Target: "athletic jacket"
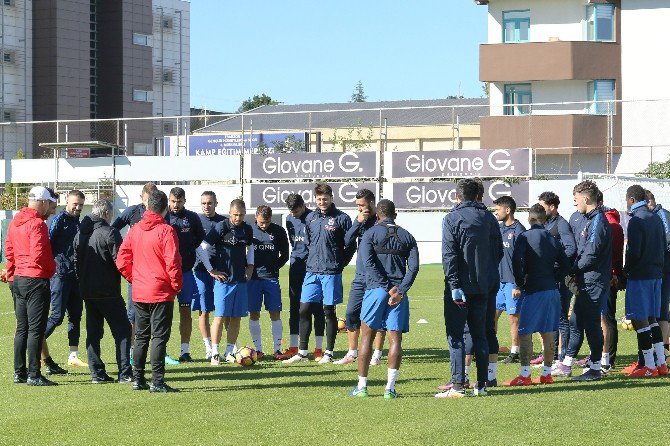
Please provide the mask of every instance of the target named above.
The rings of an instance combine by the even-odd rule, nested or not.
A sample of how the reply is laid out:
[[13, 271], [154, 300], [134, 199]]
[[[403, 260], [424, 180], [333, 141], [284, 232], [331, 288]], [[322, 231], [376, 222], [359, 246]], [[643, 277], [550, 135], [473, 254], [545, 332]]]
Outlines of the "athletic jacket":
[[[252, 264], [254, 261], [253, 249], [249, 251], [253, 254], [249, 257], [247, 253], [247, 247], [252, 245], [253, 241], [253, 231], [250, 225], [245, 222], [238, 226], [233, 225], [229, 218], [216, 224], [205, 237], [204, 242], [213, 247], [214, 255], [211, 263], [214, 269], [226, 274], [228, 278], [228, 282], [235, 283], [246, 283], [245, 271], [248, 263]], [[205, 252], [199, 250], [200, 255], [205, 255]], [[207, 263], [203, 258], [203, 263]]]
[[664, 231], [665, 235], [666, 247], [664, 255], [664, 263], [663, 274], [670, 274], [670, 212], [664, 209], [661, 205], [657, 205], [653, 210], [654, 213], [659, 216], [663, 223]]
[[542, 225], [532, 225], [529, 230], [518, 236], [513, 255], [513, 271], [517, 287], [529, 294], [547, 290], [557, 289], [557, 282], [562, 281], [570, 269], [571, 265], [559, 240], [553, 236]]
[[647, 207], [647, 201], [642, 201], [634, 204], [629, 211], [631, 216], [627, 228], [627, 246], [625, 256], [624, 272], [629, 279], [641, 280], [654, 279], [661, 279], [663, 275], [664, 258], [667, 245], [662, 220]]
[[[551, 235], [559, 240], [567, 257], [571, 260], [573, 260], [576, 254], [576, 244], [572, 229], [569, 223], [560, 215], [557, 215], [548, 219], [545, 224], [544, 227]], [[579, 216], [572, 216], [576, 219], [582, 219], [582, 214], [577, 213]]]
[[49, 236], [52, 250], [56, 263], [56, 274], [60, 276], [65, 276], [74, 277], [75, 273], [75, 257], [74, 253], [73, 242], [79, 230], [80, 218], [69, 215], [64, 209], [52, 219], [49, 229]]
[[517, 219], [509, 226], [507, 226], [503, 223], [499, 223], [502, 241], [503, 251], [503, 257], [499, 264], [500, 282], [509, 283], [514, 283], [515, 277], [513, 272], [512, 261], [513, 255], [515, 248], [515, 243], [518, 238], [526, 229]]
[[[344, 240], [345, 245], [354, 251], [360, 244], [362, 238], [365, 233], [376, 224], [376, 216], [372, 216], [362, 223], [355, 219], [352, 225], [345, 235]], [[356, 277], [364, 280], [365, 276], [365, 269], [362, 258], [358, 255], [356, 262], [356, 266], [355, 275]]]
[[5, 256], [7, 260], [6, 267], [8, 281], [13, 281], [13, 275], [32, 278], [51, 278], [56, 271], [56, 264], [53, 257], [47, 227], [37, 211], [31, 208], [25, 207], [11, 220], [5, 242]]
[[586, 223], [586, 219], [584, 215], [577, 211], [575, 211], [571, 216], [569, 220], [569, 224], [575, 239], [575, 243], [577, 243], [578, 238], [583, 228]]
[[[204, 214], [197, 214], [200, 219], [204, 235], [208, 234], [211, 229], [218, 223], [222, 221], [227, 220], [227, 217], [215, 213], [213, 217], [208, 217]], [[206, 269], [201, 260], [196, 255], [196, 262], [194, 267], [194, 271], [201, 271], [206, 272]]]
[[411, 287], [419, 271], [419, 254], [416, 239], [406, 230], [396, 225], [393, 219], [386, 218], [365, 232], [360, 242], [358, 256], [362, 259], [366, 281], [366, 289], [382, 288], [389, 290], [396, 285], [399, 292], [405, 294]]
[[450, 213], [444, 217], [442, 227], [442, 260], [445, 277], [445, 282], [451, 290], [460, 289], [467, 294], [483, 294], [488, 293], [500, 284], [498, 265], [502, 257], [502, 242], [498, 223], [492, 215], [480, 204], [470, 201], [460, 202]]
[[265, 231], [261, 230], [255, 222], [251, 225], [253, 232], [254, 264], [254, 271], [251, 279], [278, 279], [280, 268], [285, 265], [289, 258], [289, 245], [287, 233], [284, 228], [272, 222]]
[[144, 204], [138, 204], [136, 205], [132, 205], [125, 209], [120, 216], [116, 218], [112, 225], [115, 228], [120, 231], [126, 226], [131, 227], [137, 223], [142, 219], [145, 212], [146, 208]]
[[286, 227], [292, 249], [290, 258], [292, 263], [296, 260], [306, 261], [308, 254], [308, 248], [305, 240], [306, 232], [306, 220], [312, 212], [310, 209], [306, 209], [304, 213], [298, 219], [289, 214], [286, 219]]
[[624, 241], [624, 234], [622, 226], [620, 224], [620, 213], [615, 209], [605, 208], [605, 215], [610, 226], [612, 237], [612, 274], [621, 277], [623, 276], [623, 263]]
[[306, 265], [307, 272], [318, 274], [340, 274], [348, 262], [344, 237], [352, 225], [350, 217], [332, 205], [325, 213], [318, 209], [309, 214], [306, 220], [306, 242], [309, 250]]
[[[598, 207], [583, 216], [584, 220], [579, 232], [575, 233], [577, 245], [577, 255], [571, 271], [575, 276], [578, 288], [585, 290], [591, 297], [598, 298], [603, 289], [609, 286], [611, 276], [612, 256], [612, 240], [610, 226], [607, 222], [601, 207]], [[595, 291], [594, 286], [599, 288]]]
[[199, 247], [205, 236], [202, 224], [197, 214], [189, 210], [183, 209], [177, 214], [169, 211], [165, 218], [169, 225], [175, 229], [179, 240], [179, 248], [182, 259], [182, 267], [183, 271], [189, 271], [193, 269], [196, 261], [196, 249]]
[[117, 267], [121, 273], [133, 286], [133, 301], [141, 303], [151, 303], [172, 302], [181, 289], [183, 281], [181, 257], [179, 253], [179, 243], [176, 232], [165, 220], [161, 215], [147, 210], [140, 222], [131, 227], [118, 252], [116, 262]]
[[79, 234], [74, 238], [75, 266], [81, 295], [84, 299], [121, 298], [121, 275], [116, 266], [115, 262], [122, 242], [122, 238], [118, 230], [112, 227], [103, 219], [95, 215], [91, 215], [83, 218], [81, 222]]

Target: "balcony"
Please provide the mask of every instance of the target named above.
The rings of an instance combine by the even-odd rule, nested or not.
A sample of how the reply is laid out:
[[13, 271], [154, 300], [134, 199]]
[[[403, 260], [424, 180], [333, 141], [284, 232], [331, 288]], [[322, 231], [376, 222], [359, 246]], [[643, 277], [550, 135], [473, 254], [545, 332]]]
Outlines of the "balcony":
[[[540, 152], [544, 154], [569, 154], [577, 152], [582, 153], [602, 153], [607, 145], [608, 117], [602, 115], [566, 114], [564, 115], [490, 116], [481, 118], [480, 133], [480, 146], [485, 149], [536, 148], [547, 149]], [[614, 153], [620, 153], [620, 132], [616, 129], [619, 120], [615, 115], [614, 124]]]
[[567, 80], [621, 79], [621, 51], [619, 43], [584, 41], [556, 41], [550, 42], [509, 43], [505, 44], [480, 44], [480, 80], [484, 82], [517, 82]]

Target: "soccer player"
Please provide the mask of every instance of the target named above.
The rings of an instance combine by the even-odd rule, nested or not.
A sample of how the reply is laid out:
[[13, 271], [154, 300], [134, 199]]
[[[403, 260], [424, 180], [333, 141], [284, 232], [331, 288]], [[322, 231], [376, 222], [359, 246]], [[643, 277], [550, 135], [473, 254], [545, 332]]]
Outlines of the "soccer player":
[[[192, 311], [198, 311], [199, 315], [198, 324], [205, 348], [205, 359], [209, 361], [212, 355], [211, 353], [212, 345], [210, 329], [209, 313], [214, 312], [214, 296], [213, 292], [214, 284], [214, 278], [210, 275], [201, 261], [196, 258], [196, 264], [194, 268], [194, 276], [199, 296], [200, 297], [193, 300]], [[228, 218], [215, 212], [218, 204], [216, 194], [212, 191], [204, 191], [201, 195], [201, 202], [202, 214], [198, 214], [200, 219], [204, 234], [206, 234], [218, 223]], [[221, 331], [218, 335], [219, 340], [221, 336]]]
[[[513, 255], [513, 272], [515, 280], [515, 286], [512, 297], [518, 301], [519, 317], [520, 362], [521, 366], [519, 376], [505, 383], [506, 386], [528, 386], [535, 382], [541, 384], [552, 384], [551, 367], [554, 355], [554, 333], [558, 328], [561, 307], [557, 281], [564, 277], [571, 265], [559, 240], [551, 235], [544, 227], [547, 215], [543, 206], [538, 203], [530, 207], [528, 221], [531, 229], [518, 236]], [[545, 350], [543, 372], [538, 380], [532, 381], [530, 375], [530, 361], [533, 350], [532, 333], [540, 333]]]
[[[289, 347], [282, 355], [281, 360], [289, 359], [298, 353], [299, 330], [300, 320], [300, 302], [302, 286], [306, 273], [306, 263], [308, 255], [308, 249], [305, 238], [306, 230], [306, 221], [312, 211], [306, 207], [303, 197], [298, 194], [291, 194], [285, 199], [289, 214], [286, 218], [286, 227], [292, 248], [289, 269], [289, 301], [290, 305], [289, 316], [290, 342]], [[315, 341], [314, 360], [319, 361], [323, 355], [322, 347], [325, 328], [325, 318], [323, 306], [313, 306]]]
[[262, 332], [260, 322], [261, 307], [263, 303], [270, 316], [273, 345], [274, 359], [281, 360], [281, 345], [283, 330], [280, 314], [282, 309], [281, 290], [279, 282], [279, 271], [289, 259], [289, 245], [287, 233], [283, 227], [272, 222], [272, 209], [266, 205], [262, 205], [257, 208], [255, 221], [252, 225], [253, 233], [254, 267], [252, 278], [248, 283], [249, 313], [249, 329], [259, 359], [264, 358], [264, 350], [262, 344]]
[[605, 374], [610, 372], [614, 366], [616, 358], [618, 342], [618, 323], [616, 317], [616, 303], [618, 291], [625, 288], [625, 279], [623, 271], [624, 235], [623, 229], [620, 223], [620, 213], [615, 209], [603, 207], [604, 212], [611, 229], [612, 237], [612, 276], [609, 287], [609, 293], [603, 307], [601, 319], [604, 341], [601, 369]]
[[[345, 319], [349, 351], [343, 358], [333, 363], [339, 365], [348, 364], [354, 362], [358, 355], [358, 339], [360, 334], [362, 301], [365, 291], [365, 271], [362, 257], [358, 256], [356, 263], [356, 270], [354, 279], [351, 284]], [[373, 227], [377, 223], [374, 192], [367, 189], [360, 189], [356, 195], [356, 204], [359, 212], [351, 227], [345, 235], [345, 244], [353, 248], [360, 245], [360, 241], [366, 231]], [[371, 359], [372, 364], [380, 364], [385, 332], [379, 329], [375, 337], [375, 350]]]
[[[573, 378], [574, 381], [589, 381], [601, 379], [601, 360], [603, 348], [603, 335], [600, 322], [600, 317], [603, 301], [606, 297], [611, 278], [612, 252], [612, 240], [610, 227], [598, 202], [599, 190], [594, 182], [586, 180], [576, 185], [572, 191], [577, 211], [584, 215], [584, 222], [577, 238], [577, 255], [570, 272], [575, 276], [578, 291], [571, 317], [576, 332], [585, 332], [591, 353], [590, 366], [582, 375]], [[572, 368], [573, 362], [581, 346], [581, 337], [571, 334], [565, 357], [562, 362], [557, 363], [552, 373], [553, 376], [566, 377], [572, 376]]]
[[[222, 323], [226, 328], [227, 343], [223, 358], [227, 363], [235, 363], [234, 355], [242, 317], [246, 317], [248, 313], [248, 294], [247, 281], [251, 279], [254, 267], [253, 228], [243, 220], [246, 214], [246, 203], [240, 199], [235, 199], [230, 203], [229, 218], [216, 224], [207, 234], [201, 245], [197, 250], [198, 256], [211, 276], [216, 280], [214, 284], [214, 318], [211, 329], [212, 339], [212, 356], [210, 362], [215, 367], [221, 363], [219, 348], [220, 337]], [[209, 251], [214, 253], [213, 265], [210, 260]]]
[[308, 249], [308, 254], [306, 267], [307, 271], [301, 292], [300, 315], [300, 347], [298, 353], [284, 362], [289, 363], [307, 361], [308, 342], [311, 331], [311, 319], [316, 307], [323, 305], [326, 321], [326, 331], [327, 341], [326, 350], [318, 364], [327, 364], [332, 362], [333, 354], [338, 327], [336, 312], [336, 305], [343, 302], [342, 271], [346, 264], [344, 260], [347, 254], [345, 250], [344, 236], [352, 226], [350, 217], [334, 206], [332, 188], [324, 183], [318, 183], [314, 190], [317, 209], [306, 218], [306, 238]]
[[519, 235], [527, 229], [514, 217], [517, 202], [510, 196], [501, 196], [493, 202], [496, 207], [496, 217], [499, 223], [503, 247], [503, 257], [499, 264], [500, 284], [496, 299], [496, 333], [499, 318], [503, 311], [507, 311], [509, 320], [512, 345], [510, 355], [502, 362], [506, 364], [519, 362], [519, 350], [518, 327], [519, 321], [517, 299], [513, 299], [512, 292], [515, 287], [512, 263], [515, 242]]
[[190, 352], [190, 341], [192, 330], [192, 323], [191, 308], [195, 300], [199, 298], [198, 288], [192, 271], [196, 260], [196, 250], [200, 245], [205, 236], [201, 220], [195, 212], [185, 209], [186, 202], [184, 189], [179, 187], [173, 187], [169, 195], [169, 211], [166, 217], [168, 224], [174, 228], [178, 236], [180, 253], [182, 260], [183, 285], [177, 296], [179, 304], [181, 348], [179, 362], [193, 362]]
[[[576, 254], [576, 245], [574, 236], [570, 224], [559, 214], [558, 209], [560, 202], [559, 196], [550, 191], [541, 193], [538, 199], [538, 203], [544, 207], [547, 217], [544, 228], [555, 238], [560, 242], [566, 255], [570, 261], [573, 261]], [[557, 349], [555, 355], [560, 361], [564, 358], [569, 338], [570, 332], [569, 319], [568, 315], [572, 297], [572, 293], [567, 286], [563, 278], [557, 283], [561, 301], [561, 312], [559, 322]], [[530, 362], [533, 364], [540, 364], [544, 362], [544, 354]]]
[[474, 352], [477, 364], [477, 382], [473, 394], [482, 396], [486, 395], [486, 383], [488, 379], [488, 362], [489, 348], [487, 336], [487, 310], [491, 294], [499, 287], [499, 276], [496, 281], [498, 265], [502, 257], [502, 243], [499, 225], [476, 200], [479, 194], [479, 185], [475, 180], [465, 179], [458, 182], [456, 190], [457, 205], [444, 217], [442, 232], [442, 256], [445, 275], [444, 314], [450, 349], [451, 367], [453, 385], [449, 390], [436, 394], [436, 398], [457, 398], [464, 397], [465, 370], [464, 327], [467, 321], [472, 338]]
[[384, 399], [393, 399], [398, 397], [395, 386], [402, 357], [402, 334], [409, 332], [409, 300], [408, 293], [419, 271], [419, 254], [416, 240], [409, 232], [395, 224], [396, 213], [394, 203], [389, 200], [382, 200], [378, 203], [376, 218], [378, 223], [367, 231], [361, 240], [359, 251], [366, 273], [366, 282], [361, 314], [361, 329], [362, 335], [360, 353], [358, 360], [358, 384], [349, 394], [353, 396], [367, 397], [367, 377], [370, 364], [372, 341], [377, 332], [385, 328], [388, 332], [389, 344], [387, 382], [384, 395]]
[[68, 333], [69, 349], [68, 366], [76, 366], [87, 367], [88, 365], [78, 358], [78, 348], [80, 337], [80, 327], [83, 310], [83, 301], [79, 291], [79, 286], [75, 271], [75, 258], [73, 246], [73, 241], [79, 231], [80, 216], [85, 199], [84, 194], [78, 190], [71, 190], [68, 195], [65, 209], [54, 217], [49, 228], [49, 236], [52, 250], [57, 267], [56, 273], [50, 280], [51, 298], [51, 313], [47, 322], [41, 356], [47, 369], [47, 374], [61, 374], [66, 373], [50, 356], [46, 340], [63, 321], [67, 311], [68, 321]]
[[[170, 338], [175, 298], [182, 286], [182, 276], [181, 257], [179, 253], [179, 243], [176, 232], [165, 220], [168, 209], [168, 197], [161, 191], [155, 190], [149, 196], [146, 210], [140, 222], [132, 227], [121, 245], [117, 255], [116, 264], [122, 275], [130, 282], [134, 284], [135, 290], [133, 301], [136, 319], [136, 334], [133, 364], [134, 383], [133, 390], [149, 390], [153, 392], [165, 393], [179, 391], [165, 384], [164, 378], [165, 368], [166, 346]], [[151, 350], [152, 385], [148, 386], [145, 379], [146, 360], [150, 339]]]
[[660, 315], [661, 307], [661, 291], [665, 253], [667, 246], [663, 222], [648, 206], [644, 189], [639, 185], [631, 185], [626, 192], [626, 203], [631, 216], [627, 228], [627, 242], [625, 255], [624, 270], [627, 277], [625, 300], [626, 318], [631, 320], [637, 334], [638, 348], [643, 354], [643, 363], [639, 363], [627, 375], [631, 377], [648, 377], [668, 374], [661, 331], [657, 319]]
[[670, 212], [665, 209], [659, 204], [657, 204], [653, 192], [646, 190], [646, 196], [649, 208], [657, 215], [661, 218], [664, 228], [666, 242], [666, 246], [664, 260], [663, 276], [661, 290], [661, 310], [658, 322], [661, 329], [665, 352], [670, 349], [668, 344], [670, 335]]

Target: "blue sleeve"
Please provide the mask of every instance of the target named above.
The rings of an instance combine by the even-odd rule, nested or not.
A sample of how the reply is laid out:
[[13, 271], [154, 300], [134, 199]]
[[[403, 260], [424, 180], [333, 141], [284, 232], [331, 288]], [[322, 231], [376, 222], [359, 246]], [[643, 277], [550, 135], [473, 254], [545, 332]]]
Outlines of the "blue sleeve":
[[492, 213], [488, 212], [487, 215], [490, 216], [489, 220], [492, 226], [491, 229], [490, 237], [492, 241], [493, 258], [496, 260], [496, 264], [500, 263], [504, 256], [504, 252], [502, 236], [500, 225]]
[[366, 276], [375, 282], [383, 285], [387, 291], [391, 288], [389, 279], [385, 272], [382, 268], [379, 268], [373, 244], [372, 231], [369, 231], [362, 237], [359, 248], [359, 255], [363, 260]]
[[564, 252], [568, 259], [572, 259], [575, 257], [577, 249], [575, 239], [571, 228], [568, 222], [563, 219], [559, 219], [556, 224], [558, 229], [560, 239]]
[[561, 281], [567, 276], [570, 271], [571, 264], [570, 260], [565, 251], [563, 246], [556, 240], [552, 237], [556, 245], [558, 252], [558, 269], [556, 272], [556, 280]]
[[278, 269], [282, 267], [286, 264], [289, 259], [289, 246], [288, 237], [286, 231], [281, 226], [277, 226], [277, 236], [278, 240], [277, 243], [279, 250]]
[[602, 248], [604, 244], [605, 232], [603, 225], [604, 215], [599, 213], [595, 218], [589, 232], [588, 238], [584, 246], [584, 250], [579, 255], [576, 262], [576, 272], [586, 272], [591, 270], [600, 262], [600, 255], [602, 255]]
[[49, 227], [48, 235], [50, 240], [53, 240], [54, 237], [57, 237], [61, 229], [63, 217], [64, 214], [62, 212], [58, 214], [53, 218]]
[[641, 251], [642, 227], [640, 223], [640, 218], [634, 217], [629, 220], [627, 231], [627, 243], [625, 255], [624, 272], [627, 273], [631, 270], [636, 268], [640, 260], [641, 255]]
[[527, 238], [521, 233], [516, 240], [512, 258], [512, 266], [515, 282], [514, 286], [521, 289], [525, 286], [526, 266]]
[[295, 246], [294, 239], [295, 233], [295, 229], [293, 223], [287, 219], [286, 224], [286, 228], [288, 236], [288, 239], [292, 248], [296, 247]]
[[344, 242], [345, 246], [349, 246], [354, 243], [355, 243], [358, 236], [361, 230], [365, 224], [365, 222], [361, 223], [356, 218], [350, 228], [346, 232], [344, 238]]
[[120, 216], [116, 218], [112, 224], [112, 228], [113, 227], [120, 231], [121, 230], [130, 223], [130, 218], [134, 209], [133, 205], [125, 209]]
[[225, 221], [216, 223], [205, 236], [203, 240], [209, 245], [214, 246], [220, 241], [223, 235], [225, 230], [224, 225]]
[[[343, 214], [341, 220], [342, 218], [341, 225], [343, 230], [346, 238], [346, 235], [352, 227], [352, 223], [351, 219], [348, 214]], [[345, 241], [345, 246], [347, 246], [347, 244]]]
[[449, 214], [443, 219], [442, 230], [442, 260], [445, 277], [452, 290], [460, 288], [460, 284], [458, 266], [458, 255], [457, 251], [458, 247], [458, 240], [456, 232], [456, 228], [454, 228], [448, 218]]
[[670, 222], [668, 218], [668, 213], [665, 209], [661, 209], [658, 213], [658, 214], [661, 218], [661, 220], [663, 224], [665, 237], [666, 247], [665, 251], [666, 251], [670, 252]]
[[403, 294], [406, 294], [413, 284], [418, 274], [420, 266], [419, 257], [419, 253], [417, 244], [415, 239], [411, 236], [411, 241], [409, 255], [407, 261], [407, 270], [405, 275], [401, 283], [398, 287], [398, 291]]
[[194, 229], [193, 234], [194, 238], [193, 245], [194, 243], [193, 249], [196, 249], [201, 244], [204, 239], [205, 235], [203, 226], [201, 221], [197, 214], [193, 214], [192, 225]]

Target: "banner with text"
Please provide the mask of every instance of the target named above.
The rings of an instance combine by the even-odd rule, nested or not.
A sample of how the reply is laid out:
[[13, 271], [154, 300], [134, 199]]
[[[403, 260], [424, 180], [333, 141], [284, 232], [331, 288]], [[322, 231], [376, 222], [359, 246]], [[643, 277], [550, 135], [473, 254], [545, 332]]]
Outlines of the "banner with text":
[[[313, 190], [316, 184], [312, 183], [266, 183], [264, 184], [249, 184], [245, 185], [245, 196], [248, 208], [254, 208], [260, 205], [265, 205], [284, 210], [286, 207], [285, 201], [289, 194], [296, 193], [302, 195], [307, 207], [314, 209], [316, 206], [315, 199]], [[333, 190], [333, 200], [336, 206], [340, 208], [355, 208], [356, 194], [360, 189], [366, 188], [372, 191], [379, 197], [379, 188], [377, 183], [373, 182], [343, 183], [341, 182], [331, 182], [329, 183]]]
[[[527, 177], [531, 175], [531, 151], [527, 149], [499, 149], [495, 150], [463, 150], [441, 151], [399, 152], [388, 153], [385, 162], [386, 169], [385, 173], [387, 178], [399, 179], [408, 178], [439, 178], [488, 177]], [[388, 163], [388, 156], [392, 159]]]
[[[456, 183], [450, 182], [442, 182], [416, 183], [392, 183], [392, 195], [396, 208], [401, 209], [443, 210], [453, 208], [456, 204]], [[493, 201], [501, 196], [508, 195], [514, 198], [518, 207], [529, 207], [529, 181], [523, 181], [519, 183], [507, 184], [500, 181], [484, 181], [484, 203], [488, 206], [493, 206]]]
[[253, 155], [245, 159], [245, 178], [265, 180], [284, 179], [294, 179], [307, 178], [311, 179], [350, 178], [376, 178], [379, 173], [378, 156], [376, 152], [332, 152], [328, 153], [295, 153], [260, 155]]
[[243, 138], [241, 133], [212, 134], [198, 135], [192, 135], [188, 137], [188, 156], [238, 155], [244, 151], [245, 154], [258, 153], [259, 146], [263, 146], [269, 152], [274, 152], [276, 147], [288, 145], [294, 145], [298, 144], [304, 151], [306, 140], [306, 135], [303, 131], [293, 133], [245, 133]]

